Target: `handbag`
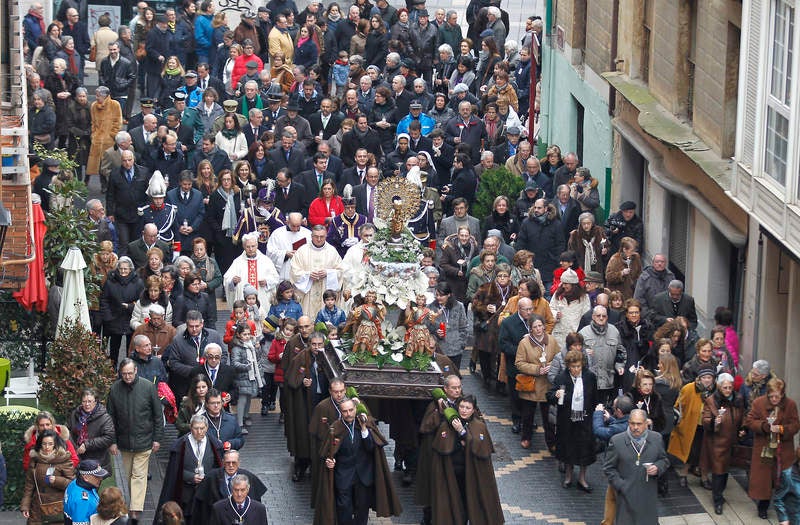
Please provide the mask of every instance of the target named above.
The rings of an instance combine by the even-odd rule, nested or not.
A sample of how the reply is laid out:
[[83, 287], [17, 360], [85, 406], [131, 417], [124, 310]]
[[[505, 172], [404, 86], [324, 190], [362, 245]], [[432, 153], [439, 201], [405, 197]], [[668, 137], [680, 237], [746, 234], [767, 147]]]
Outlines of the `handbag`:
[[135, 51], [135, 55], [136, 59], [140, 61], [144, 59], [147, 55], [145, 44], [144, 42], [140, 42], [139, 44], [138, 42], [137, 48]]
[[534, 392], [535, 388], [535, 377], [530, 375], [518, 373], [516, 376], [516, 382], [515, 387], [516, 391], [521, 392]]
[[36, 490], [41, 512], [41, 520], [43, 524], [50, 524], [63, 523], [64, 519], [63, 498], [53, 502], [43, 503], [41, 497], [35, 472], [33, 476]]
[[97, 49], [96, 44], [93, 44], [90, 49], [88, 60], [92, 62], [96, 62], [96, 57]]

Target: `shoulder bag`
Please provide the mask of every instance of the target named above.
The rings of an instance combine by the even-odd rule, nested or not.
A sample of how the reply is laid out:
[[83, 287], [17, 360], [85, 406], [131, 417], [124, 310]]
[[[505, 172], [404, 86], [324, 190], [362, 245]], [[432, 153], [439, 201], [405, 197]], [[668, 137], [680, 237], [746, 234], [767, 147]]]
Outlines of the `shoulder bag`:
[[35, 486], [40, 507], [42, 522], [44, 524], [49, 524], [64, 523], [64, 518], [63, 497], [57, 501], [47, 503], [43, 503], [41, 497], [35, 471], [33, 474]]

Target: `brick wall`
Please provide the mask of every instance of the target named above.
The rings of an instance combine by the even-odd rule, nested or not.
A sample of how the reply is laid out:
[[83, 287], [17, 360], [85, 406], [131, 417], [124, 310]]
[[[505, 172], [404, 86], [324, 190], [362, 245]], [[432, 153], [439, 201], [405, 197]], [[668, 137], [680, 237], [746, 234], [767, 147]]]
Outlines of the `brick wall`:
[[556, 24], [562, 27], [565, 32], [565, 44], [574, 49], [581, 49], [585, 47], [586, 41], [585, 13], [587, 0], [562, 0], [558, 2], [556, 16], [557, 14]]
[[586, 40], [585, 63], [598, 74], [610, 70], [611, 35], [613, 0], [594, 0], [587, 3], [588, 10], [586, 18]]
[[679, 16], [679, 2], [668, 2], [656, 1], [653, 6], [654, 12], [653, 42], [651, 54], [651, 63], [649, 85], [651, 92], [667, 110], [674, 114], [679, 113], [678, 108], [679, 104], [677, 99], [680, 80], [678, 59], [679, 53], [678, 44], [681, 31], [688, 33], [688, 26], [685, 21], [682, 28]]
[[[7, 233], [2, 255], [2, 260], [19, 259], [26, 258], [28, 249], [27, 202], [27, 186], [21, 185], [14, 185], [0, 182], [0, 197], [4, 206], [12, 213], [12, 224]], [[0, 287], [6, 289], [16, 289], [21, 287], [27, 278], [27, 267], [23, 265], [11, 265], [5, 267], [0, 283]]]

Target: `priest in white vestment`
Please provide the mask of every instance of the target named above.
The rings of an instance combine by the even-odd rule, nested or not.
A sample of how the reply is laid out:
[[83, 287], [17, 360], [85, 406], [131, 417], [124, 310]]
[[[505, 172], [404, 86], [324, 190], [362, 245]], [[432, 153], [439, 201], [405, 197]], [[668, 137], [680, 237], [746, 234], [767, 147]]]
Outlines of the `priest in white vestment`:
[[304, 314], [314, 318], [319, 311], [324, 306], [323, 295], [326, 290], [339, 290], [341, 286], [341, 266], [342, 260], [335, 248], [326, 242], [327, 230], [323, 225], [317, 225], [312, 228], [311, 237], [311, 242], [304, 245], [297, 250], [291, 260], [290, 280], [294, 283], [299, 301], [303, 309]]
[[267, 245], [267, 254], [273, 262], [281, 280], [290, 280], [291, 260], [300, 245], [310, 243], [311, 239], [311, 231], [302, 226], [303, 215], [294, 211], [288, 215], [286, 225], [278, 228], [271, 232]]
[[[348, 249], [342, 261], [342, 307], [343, 309], [351, 298], [351, 290], [353, 285], [357, 280], [360, 274], [365, 270], [364, 259], [366, 244], [370, 242], [374, 236], [376, 230], [374, 225], [369, 222], [359, 227], [358, 234], [360, 240]], [[350, 310], [345, 309], [346, 312]]]
[[243, 292], [246, 284], [250, 284], [258, 290], [258, 296], [261, 306], [268, 309], [275, 289], [279, 281], [279, 276], [271, 259], [258, 250], [258, 232], [252, 232], [242, 236], [243, 253], [235, 259], [222, 279], [227, 302], [230, 307], [234, 301], [244, 299]]

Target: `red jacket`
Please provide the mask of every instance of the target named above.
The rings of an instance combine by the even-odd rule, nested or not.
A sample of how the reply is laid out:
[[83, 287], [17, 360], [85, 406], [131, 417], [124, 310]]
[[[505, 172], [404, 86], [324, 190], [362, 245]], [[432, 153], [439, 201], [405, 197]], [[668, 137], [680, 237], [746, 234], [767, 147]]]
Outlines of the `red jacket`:
[[[33, 449], [36, 443], [37, 434], [35, 426], [31, 426], [24, 434], [25, 445], [23, 455], [23, 470], [27, 472], [30, 461], [30, 453]], [[55, 429], [61, 438], [65, 441], [72, 460], [73, 465], [76, 469], [79, 464], [80, 460], [70, 439], [70, 433], [67, 427], [63, 425], [56, 425]]]
[[257, 72], [263, 70], [263, 61], [255, 54], [248, 57], [244, 55], [240, 55], [235, 59], [231, 77], [232, 91], [236, 90], [240, 78], [247, 73], [246, 63], [252, 60], [258, 64]]
[[274, 379], [275, 383], [283, 383], [284, 379], [284, 373], [281, 364], [281, 357], [285, 349], [287, 341], [286, 339], [279, 339], [277, 338], [272, 341], [268, 355], [268, 358], [270, 362], [275, 364]]
[[[237, 321], [236, 320], [234, 311], [231, 314], [231, 319], [227, 322], [225, 332], [223, 339], [224, 343], [231, 345], [232, 340], [234, 335], [233, 331]], [[256, 328], [255, 322], [248, 318], [246, 320], [251, 330], [251, 335], [256, 336]], [[230, 353], [231, 348], [229, 348]]]

